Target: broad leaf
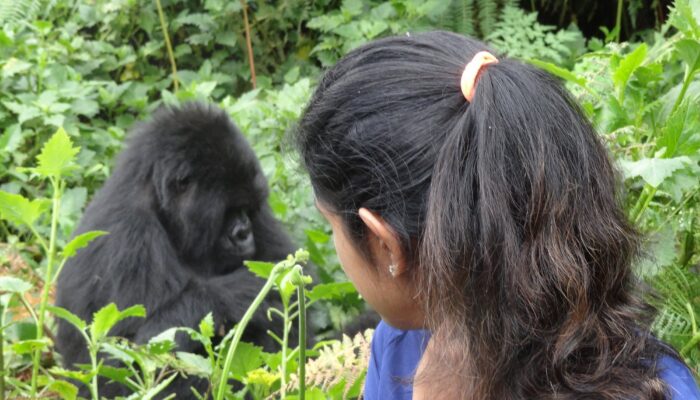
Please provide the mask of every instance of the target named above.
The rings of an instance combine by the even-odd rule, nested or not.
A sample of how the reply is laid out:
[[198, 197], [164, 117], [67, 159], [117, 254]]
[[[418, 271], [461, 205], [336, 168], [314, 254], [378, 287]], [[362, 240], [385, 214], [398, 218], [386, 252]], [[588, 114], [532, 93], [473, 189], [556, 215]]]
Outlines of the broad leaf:
[[316, 285], [310, 290], [306, 292], [308, 298], [312, 301], [320, 300], [341, 299], [346, 295], [356, 293], [356, 289], [351, 282], [336, 282], [334, 283], [329, 283]]
[[677, 170], [685, 168], [691, 161], [687, 156], [666, 159], [658, 158], [647, 158], [636, 161], [630, 161], [622, 160], [620, 163], [626, 178], [631, 178], [639, 176], [650, 185], [655, 188], [659, 186], [663, 181], [671, 176]]
[[79, 147], [74, 147], [70, 138], [62, 128], [59, 128], [55, 134], [45, 143], [40, 154], [37, 156], [38, 166], [32, 170], [41, 176], [48, 177], [58, 178], [66, 176], [76, 169], [75, 158], [80, 149]]
[[243, 378], [251, 371], [259, 367], [263, 364], [262, 353], [262, 348], [245, 342], [239, 342], [239, 343], [235, 350], [231, 372], [232, 376], [239, 381], [243, 381]]
[[42, 350], [49, 347], [50, 343], [49, 338], [44, 338], [42, 339], [31, 339], [20, 341], [15, 343], [11, 346], [13, 351], [17, 354], [29, 354], [37, 350]]
[[34, 224], [49, 207], [49, 202], [45, 199], [37, 199], [30, 201], [22, 196], [17, 194], [11, 194], [0, 190], [0, 217], [12, 223], [18, 227], [26, 226], [31, 228]]
[[0, 276], [0, 292], [9, 292], [21, 294], [31, 289], [33, 285], [21, 279], [10, 276]]
[[244, 264], [252, 273], [261, 278], [266, 279], [269, 277], [274, 267], [274, 263], [255, 261], [245, 261]]
[[93, 340], [97, 342], [105, 336], [110, 329], [120, 321], [129, 317], [145, 317], [146, 311], [142, 305], [136, 305], [128, 308], [123, 311], [119, 311], [117, 307], [114, 303], [110, 303], [95, 313], [93, 319], [90, 329]]
[[615, 69], [613, 75], [613, 81], [618, 90], [623, 90], [631, 76], [638, 67], [642, 65], [647, 53], [647, 45], [643, 43], [633, 51], [625, 56], [619, 63]]

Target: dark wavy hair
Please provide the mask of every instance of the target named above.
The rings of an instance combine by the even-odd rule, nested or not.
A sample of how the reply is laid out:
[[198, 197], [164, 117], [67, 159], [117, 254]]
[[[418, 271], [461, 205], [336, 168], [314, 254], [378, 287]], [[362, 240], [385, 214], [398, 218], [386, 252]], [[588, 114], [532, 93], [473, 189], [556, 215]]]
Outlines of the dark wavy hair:
[[419, 378], [434, 383], [448, 375], [462, 399], [665, 399], [667, 388], [657, 374], [656, 360], [668, 349], [648, 333], [653, 310], [643, 301], [631, 268], [639, 247], [639, 236], [620, 206], [619, 177], [592, 125], [559, 82], [542, 70], [506, 57], [482, 70], [473, 102], [466, 102], [459, 85], [462, 70], [476, 52], [490, 49], [481, 42], [448, 32], [434, 32], [387, 38], [356, 48], [325, 73], [296, 130], [296, 142], [319, 202], [342, 217], [346, 229], [357, 248], [367, 254], [367, 232], [356, 211], [363, 206], [381, 215], [398, 235], [409, 260], [411, 277], [417, 284], [436, 353]]

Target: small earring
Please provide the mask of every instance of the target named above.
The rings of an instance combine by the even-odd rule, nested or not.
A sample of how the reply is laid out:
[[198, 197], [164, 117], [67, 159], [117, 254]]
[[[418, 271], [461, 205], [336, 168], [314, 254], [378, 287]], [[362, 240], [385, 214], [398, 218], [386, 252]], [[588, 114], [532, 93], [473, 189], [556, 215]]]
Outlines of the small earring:
[[396, 275], [396, 265], [394, 264], [390, 264], [389, 267], [389, 271], [392, 277], [395, 277]]

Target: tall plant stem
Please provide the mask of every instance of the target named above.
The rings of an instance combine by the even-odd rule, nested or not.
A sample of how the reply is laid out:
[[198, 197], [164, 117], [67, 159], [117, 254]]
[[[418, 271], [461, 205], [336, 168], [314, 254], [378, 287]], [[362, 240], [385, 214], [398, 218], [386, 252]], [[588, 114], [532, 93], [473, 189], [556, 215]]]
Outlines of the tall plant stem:
[[298, 290], [297, 294], [299, 306], [299, 372], [298, 370], [299, 378], [299, 400], [305, 400], [305, 374], [306, 352], [306, 315], [305, 292], [303, 284], [298, 286]]
[[274, 283], [282, 268], [279, 265], [274, 267], [266, 282], [235, 328], [235, 333], [233, 337], [226, 356], [222, 372], [214, 400], [223, 400], [228, 380], [228, 376], [230, 372], [235, 351], [246, 327], [255, 312], [260, 306], [262, 302], [272, 288]]
[[683, 85], [682, 84], [681, 90], [668, 116], [674, 115], [673, 114], [682, 103], [683, 100], [691, 82], [693, 81], [693, 73], [690, 67], [686, 65], [686, 68]]
[[[41, 297], [37, 326], [36, 340], [42, 340], [44, 335], [44, 325], [46, 310], [52, 279], [53, 269], [56, 250], [56, 243], [58, 219], [61, 201], [62, 181], [57, 178], [51, 178], [53, 189], [51, 227], [46, 271], [44, 279], [44, 285]], [[36, 394], [39, 368], [41, 357], [41, 349], [34, 350], [33, 359], [33, 365], [30, 397], [34, 398]]]
[[616, 29], [616, 42], [620, 42], [621, 31], [622, 27], [621, 25], [622, 19], [623, 0], [618, 0], [617, 8], [616, 21], [616, 25], [614, 29]]
[[248, 60], [251, 74], [251, 80], [253, 89], [257, 88], [256, 87], [256, 76], [254, 58], [252, 46], [251, 33], [248, 17], [246, 0], [240, 0], [242, 7], [243, 12], [245, 33], [248, 56]]
[[0, 400], [5, 400], [5, 375], [4, 352], [4, 328], [5, 330], [4, 321], [4, 309], [0, 304]]
[[638, 200], [633, 208], [631, 219], [634, 223], [637, 223], [650, 203], [656, 193], [657, 190], [658, 189], [646, 183], [643, 189]]
[[284, 314], [283, 316], [284, 324], [282, 340], [283, 340], [281, 352], [282, 354], [282, 361], [280, 365], [280, 372], [281, 386], [280, 384], [281, 397], [283, 400], [286, 396], [287, 381], [286, 378], [287, 373], [286, 369], [288, 360], [288, 339], [290, 331], [290, 324], [289, 311], [287, 306], [285, 303], [284, 310]]
[[179, 81], [177, 77], [177, 68], [172, 47], [166, 25], [164, 13], [162, 7], [160, 0], [156, 0], [156, 4], [159, 16], [161, 28], [163, 33], [164, 38], [169, 59], [171, 66], [174, 89], [177, 92], [179, 88]]

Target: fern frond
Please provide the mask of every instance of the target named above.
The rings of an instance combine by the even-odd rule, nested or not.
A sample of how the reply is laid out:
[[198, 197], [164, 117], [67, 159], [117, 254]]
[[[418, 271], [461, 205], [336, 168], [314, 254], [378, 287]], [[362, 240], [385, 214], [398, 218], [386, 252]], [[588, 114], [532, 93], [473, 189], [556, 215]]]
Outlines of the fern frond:
[[495, 28], [499, 17], [498, 8], [498, 3], [494, 0], [476, 0], [478, 12], [479, 31], [481, 32], [482, 37], [488, 36]]
[[37, 16], [41, 8], [42, 0], [0, 0], [0, 25], [4, 26], [7, 25], [17, 25], [33, 21]]
[[658, 293], [658, 297], [650, 299], [652, 304], [657, 307], [659, 313], [652, 326], [653, 332], [661, 339], [668, 342], [677, 348], [683, 347], [693, 335], [692, 328], [693, 320], [697, 321], [697, 313], [700, 297], [700, 276], [684, 268], [676, 266], [667, 266], [663, 271], [652, 278], [651, 284]]

